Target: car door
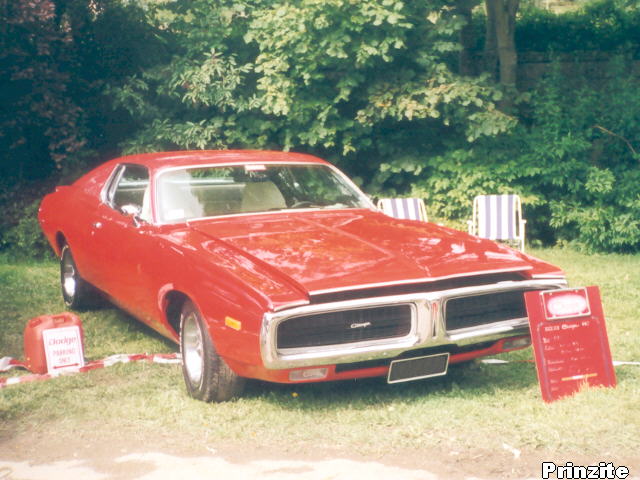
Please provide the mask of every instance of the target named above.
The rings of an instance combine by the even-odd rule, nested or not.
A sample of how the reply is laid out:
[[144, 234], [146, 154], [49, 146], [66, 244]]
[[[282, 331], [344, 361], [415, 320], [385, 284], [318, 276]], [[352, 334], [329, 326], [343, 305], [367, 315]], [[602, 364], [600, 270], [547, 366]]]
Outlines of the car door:
[[134, 164], [123, 164], [117, 168], [103, 193], [103, 198], [91, 227], [92, 248], [94, 252], [94, 281], [97, 287], [109, 294], [117, 303], [142, 319], [148, 320], [155, 301], [152, 283], [153, 274], [149, 267], [157, 241], [154, 235], [157, 229], [151, 222], [149, 173], [146, 167]]

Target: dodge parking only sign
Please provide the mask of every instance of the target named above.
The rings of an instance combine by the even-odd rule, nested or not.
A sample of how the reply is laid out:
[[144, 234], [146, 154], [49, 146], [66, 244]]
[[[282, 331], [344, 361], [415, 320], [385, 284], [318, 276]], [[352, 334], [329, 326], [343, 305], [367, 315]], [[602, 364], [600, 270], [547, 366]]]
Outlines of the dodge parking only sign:
[[70, 327], [57, 328], [45, 330], [42, 333], [44, 344], [48, 373], [54, 373], [68, 369], [84, 367], [84, 362], [82, 338], [79, 326], [68, 326]]
[[529, 319], [538, 377], [543, 399], [547, 402], [575, 393], [584, 385], [614, 387], [616, 380], [607, 335], [603, 311], [598, 287], [592, 287], [530, 292], [525, 293], [525, 301]]

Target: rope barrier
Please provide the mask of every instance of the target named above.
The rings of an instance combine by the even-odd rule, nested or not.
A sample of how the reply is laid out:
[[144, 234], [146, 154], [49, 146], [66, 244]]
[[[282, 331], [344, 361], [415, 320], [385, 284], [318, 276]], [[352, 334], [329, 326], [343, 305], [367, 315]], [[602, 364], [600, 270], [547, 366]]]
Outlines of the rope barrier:
[[[170, 354], [119, 354], [113, 355], [101, 360], [89, 362], [82, 367], [69, 369], [55, 373], [23, 375], [21, 376], [0, 378], [0, 389], [6, 387], [19, 384], [52, 379], [63, 375], [80, 373], [112, 366], [118, 363], [129, 363], [133, 362], [146, 361], [150, 363], [167, 364], [181, 364], [180, 353], [172, 353]], [[12, 369], [19, 368], [28, 370], [24, 363], [9, 357], [0, 358], [0, 372], [6, 372]], [[491, 364], [526, 363], [533, 363], [533, 360], [510, 361], [499, 359], [483, 359], [480, 363]], [[640, 362], [632, 361], [613, 361], [614, 366], [631, 365], [640, 366]]]
[[[5, 387], [19, 384], [52, 379], [64, 375], [82, 373], [101, 368], [109, 367], [119, 363], [129, 363], [143, 361], [150, 363], [167, 364], [181, 364], [180, 353], [172, 353], [170, 354], [118, 354], [110, 356], [104, 359], [90, 362], [81, 367], [65, 369], [65, 370], [53, 373], [24, 375], [20, 376], [0, 378], [0, 389]], [[17, 368], [28, 369], [24, 363], [9, 357], [4, 357], [0, 359], [0, 372], [5, 372]]]
[[[481, 363], [490, 364], [498, 364], [519, 363], [534, 363], [534, 360], [526, 360], [510, 361], [499, 359], [495, 359], [492, 358], [480, 360]], [[623, 366], [627, 365], [640, 366], [640, 362], [636, 361], [614, 361], [612, 362], [614, 366]]]

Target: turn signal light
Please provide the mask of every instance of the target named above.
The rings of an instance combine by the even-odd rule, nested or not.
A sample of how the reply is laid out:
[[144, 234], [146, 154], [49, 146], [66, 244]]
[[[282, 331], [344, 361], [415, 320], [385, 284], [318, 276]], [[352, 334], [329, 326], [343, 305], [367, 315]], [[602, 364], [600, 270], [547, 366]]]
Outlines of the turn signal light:
[[519, 337], [508, 339], [504, 341], [502, 347], [504, 351], [510, 350], [519, 349], [527, 347], [531, 345], [531, 338], [528, 336], [524, 337]]

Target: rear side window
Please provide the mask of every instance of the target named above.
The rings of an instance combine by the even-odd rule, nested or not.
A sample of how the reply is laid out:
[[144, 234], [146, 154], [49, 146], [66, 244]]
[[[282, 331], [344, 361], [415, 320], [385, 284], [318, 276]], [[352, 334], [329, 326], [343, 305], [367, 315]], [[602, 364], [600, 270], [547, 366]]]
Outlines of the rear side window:
[[148, 171], [145, 167], [138, 165], [120, 165], [112, 178], [111, 183], [107, 191], [106, 200], [108, 204], [117, 210], [122, 211], [124, 206], [135, 206], [140, 212], [140, 217], [145, 220], [150, 221], [151, 213], [149, 185], [149, 175]]

